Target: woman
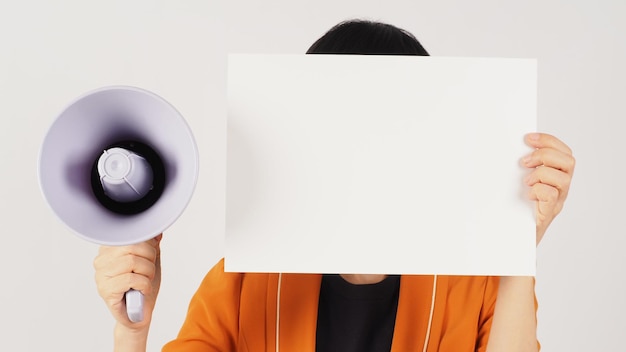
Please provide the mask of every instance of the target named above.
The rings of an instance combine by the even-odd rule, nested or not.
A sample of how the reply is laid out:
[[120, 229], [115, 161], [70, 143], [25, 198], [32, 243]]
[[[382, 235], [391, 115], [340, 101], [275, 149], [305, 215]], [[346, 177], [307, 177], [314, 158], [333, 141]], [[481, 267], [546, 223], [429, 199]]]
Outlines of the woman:
[[[342, 351], [537, 351], [534, 285], [534, 277], [456, 277], [361, 275], [251, 274], [241, 273], [224, 273], [221, 260], [207, 275], [191, 302], [187, 318], [177, 339], [164, 346], [164, 351]], [[116, 351], [144, 351], [151, 317], [160, 283], [159, 236], [151, 241], [127, 247], [102, 247], [94, 263], [99, 291], [117, 321], [115, 332]], [[537, 245], [552, 220], [560, 211], [567, 196], [575, 161], [568, 146], [551, 135], [532, 133], [526, 136], [526, 143], [535, 150], [520, 160], [523, 166], [534, 169], [523, 182], [530, 187], [529, 198], [537, 202]], [[312, 45], [307, 54], [366, 54], [429, 55], [411, 33], [390, 25], [366, 21], [349, 21], [337, 25]], [[142, 323], [131, 323], [126, 316], [123, 299], [124, 292], [132, 288], [145, 294], [145, 317]]]

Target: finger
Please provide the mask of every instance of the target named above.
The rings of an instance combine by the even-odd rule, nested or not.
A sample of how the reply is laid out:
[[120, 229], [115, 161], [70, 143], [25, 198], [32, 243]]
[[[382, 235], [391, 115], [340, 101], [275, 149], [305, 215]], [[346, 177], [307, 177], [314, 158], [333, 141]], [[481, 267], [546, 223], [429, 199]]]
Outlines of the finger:
[[125, 249], [127, 254], [131, 254], [145, 258], [151, 261], [155, 260], [158, 250], [159, 244], [153, 239], [148, 241], [128, 246], [121, 247]]
[[154, 278], [156, 268], [155, 263], [142, 257], [131, 255], [126, 255], [122, 257], [116, 257], [115, 260], [107, 261], [102, 261], [98, 263], [99, 267], [96, 267], [96, 277], [113, 277], [128, 273], [134, 273], [148, 277], [150, 279]]
[[160, 243], [162, 239], [163, 235], [162, 233], [153, 238], [146, 241], [134, 244], [122, 246], [108, 246], [102, 245], [99, 249], [99, 253], [107, 252], [111, 252], [111, 251], [115, 252], [122, 251], [131, 252], [135, 254], [141, 254], [142, 250], [145, 251], [150, 251], [146, 248], [151, 247], [157, 250], [160, 246]]
[[562, 208], [563, 203], [560, 198], [560, 193], [558, 189], [552, 186], [541, 183], [536, 183], [529, 189], [529, 199], [537, 201], [537, 211], [539, 216], [544, 217], [554, 217], [554, 215], [558, 214]]
[[565, 172], [560, 170], [555, 169], [550, 167], [541, 166], [536, 168], [529, 174], [524, 178], [524, 183], [529, 186], [532, 186], [538, 183], [540, 183], [551, 186], [566, 194], [569, 189], [571, 181], [571, 176]]
[[569, 173], [573, 172], [575, 165], [575, 160], [573, 156], [556, 149], [550, 148], [541, 148], [534, 151], [522, 159], [522, 164], [527, 167], [531, 168], [543, 165]]
[[97, 282], [98, 286], [98, 291], [103, 298], [103, 299], [112, 301], [121, 299], [124, 294], [131, 289], [133, 289], [141, 292], [145, 295], [150, 294], [152, 290], [151, 280], [144, 276], [138, 274], [129, 273], [109, 278], [109, 279]]
[[105, 246], [101, 246], [96, 260], [104, 258], [105, 259], [112, 259], [117, 257], [121, 257], [127, 255], [133, 255], [141, 257], [154, 262], [155, 259], [159, 250], [159, 244], [153, 239], [148, 241], [132, 245], [124, 246], [117, 246], [111, 247]]
[[549, 134], [543, 133], [530, 133], [525, 136], [525, 142], [530, 146], [536, 148], [551, 148], [556, 149], [564, 153], [572, 155], [572, 150], [563, 142], [557, 138]]
[[153, 260], [156, 256], [158, 249], [158, 245], [153, 245], [147, 242], [125, 246], [101, 246], [98, 253], [97, 257], [110, 258], [115, 257], [119, 257], [130, 254], [139, 256], [145, 258], [149, 260]]
[[96, 279], [100, 276], [105, 276], [109, 277], [119, 275], [123, 273], [136, 272], [150, 277], [154, 277], [154, 264], [159, 253], [158, 243], [156, 243], [157, 249], [151, 244], [145, 242], [137, 245], [121, 247], [101, 247], [100, 252], [94, 260], [93, 265], [96, 272]]

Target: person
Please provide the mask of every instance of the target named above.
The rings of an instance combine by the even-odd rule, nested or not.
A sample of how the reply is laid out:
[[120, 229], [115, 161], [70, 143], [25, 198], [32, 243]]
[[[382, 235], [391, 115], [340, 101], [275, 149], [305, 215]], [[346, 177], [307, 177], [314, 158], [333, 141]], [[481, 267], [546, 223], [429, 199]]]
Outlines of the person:
[[[225, 273], [222, 259], [205, 277], [190, 303], [187, 317], [176, 339], [165, 345], [163, 351], [482, 351], [537, 351], [540, 347], [536, 337], [536, 303], [533, 277], [432, 276], [272, 274], [252, 273]], [[160, 285], [160, 235], [150, 241], [125, 247], [102, 247], [94, 261], [98, 291], [116, 320], [114, 339], [116, 351], [144, 351], [153, 310]], [[529, 189], [528, 197], [536, 202], [536, 243], [540, 242], [553, 219], [559, 214], [567, 197], [575, 162], [570, 148], [556, 137], [541, 133], [529, 133], [524, 139], [532, 151], [519, 162], [533, 171], [522, 181]], [[409, 32], [389, 24], [367, 21], [353, 20], [340, 23], [330, 30], [310, 47], [307, 54], [364, 54], [429, 55], [417, 39]], [[127, 318], [124, 305], [124, 292], [132, 288], [145, 294], [145, 317], [141, 323], [131, 323]]]

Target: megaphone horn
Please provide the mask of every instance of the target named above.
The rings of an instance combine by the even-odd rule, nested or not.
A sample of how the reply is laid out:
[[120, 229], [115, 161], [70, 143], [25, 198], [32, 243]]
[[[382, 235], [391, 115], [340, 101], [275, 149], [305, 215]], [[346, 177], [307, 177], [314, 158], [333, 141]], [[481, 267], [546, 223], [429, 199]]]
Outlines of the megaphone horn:
[[[39, 182], [44, 197], [58, 218], [83, 239], [103, 245], [126, 245], [146, 241], [161, 233], [177, 219], [191, 199], [198, 175], [198, 151], [192, 133], [182, 115], [169, 103], [154, 93], [135, 87], [115, 86], [101, 88], [87, 93], [70, 104], [55, 120], [46, 134], [39, 155]], [[132, 290], [126, 293], [126, 302], [129, 319], [135, 322], [143, 320], [143, 298], [139, 292]]]

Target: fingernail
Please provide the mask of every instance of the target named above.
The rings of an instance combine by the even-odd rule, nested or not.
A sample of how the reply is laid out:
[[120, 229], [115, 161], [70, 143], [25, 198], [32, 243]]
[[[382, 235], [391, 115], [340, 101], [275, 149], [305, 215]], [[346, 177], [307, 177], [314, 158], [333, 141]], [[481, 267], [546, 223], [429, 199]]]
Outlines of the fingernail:
[[531, 140], [535, 140], [533, 141], [539, 140], [540, 136], [538, 133], [532, 133], [528, 135], [528, 138]]
[[529, 155], [525, 156], [522, 160], [522, 161], [524, 164], [528, 164], [531, 160], [531, 155]]

